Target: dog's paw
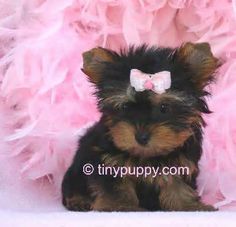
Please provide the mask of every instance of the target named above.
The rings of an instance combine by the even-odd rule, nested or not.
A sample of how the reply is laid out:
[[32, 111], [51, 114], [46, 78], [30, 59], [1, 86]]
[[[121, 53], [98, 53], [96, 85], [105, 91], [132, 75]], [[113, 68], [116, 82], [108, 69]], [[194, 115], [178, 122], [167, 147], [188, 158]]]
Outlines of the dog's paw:
[[117, 212], [142, 212], [147, 211], [144, 208], [138, 207], [121, 206], [115, 206], [113, 207], [106, 206], [102, 207], [94, 207], [93, 210], [97, 211], [112, 212], [116, 211]]
[[217, 211], [218, 209], [213, 207], [213, 206], [205, 204], [199, 201], [195, 202], [190, 205], [189, 205], [182, 210], [184, 211]]
[[199, 212], [200, 211], [218, 211], [218, 209], [213, 207], [214, 206], [202, 204], [198, 207]]
[[91, 200], [87, 198], [82, 197], [82, 196], [77, 195], [72, 197], [63, 198], [63, 203], [65, 207], [69, 210], [74, 211], [90, 211], [91, 209]]

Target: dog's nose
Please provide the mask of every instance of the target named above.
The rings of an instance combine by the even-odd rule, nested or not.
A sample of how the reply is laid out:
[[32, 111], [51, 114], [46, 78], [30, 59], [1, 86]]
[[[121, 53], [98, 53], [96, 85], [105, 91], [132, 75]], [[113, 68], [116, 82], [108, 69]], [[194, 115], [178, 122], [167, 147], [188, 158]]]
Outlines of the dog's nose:
[[142, 145], [146, 145], [148, 143], [150, 136], [150, 134], [146, 132], [138, 132], [137, 134], [136, 132], [135, 138], [138, 143]]

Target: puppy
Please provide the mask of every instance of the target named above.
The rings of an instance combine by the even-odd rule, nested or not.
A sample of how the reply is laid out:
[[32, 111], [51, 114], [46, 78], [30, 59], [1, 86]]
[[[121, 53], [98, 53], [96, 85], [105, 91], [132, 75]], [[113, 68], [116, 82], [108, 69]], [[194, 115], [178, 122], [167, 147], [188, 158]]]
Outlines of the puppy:
[[[83, 71], [96, 88], [95, 94], [98, 100], [98, 107], [103, 116], [80, 140], [80, 144], [72, 164], [66, 172], [62, 185], [63, 205], [70, 210], [79, 211], [140, 211], [145, 210], [154, 211], [158, 210], [167, 211], [211, 211], [215, 210], [212, 206], [203, 204], [197, 194], [196, 190], [196, 178], [198, 174], [198, 164], [202, 151], [202, 128], [205, 124], [201, 115], [211, 113], [204, 98], [209, 94], [204, 88], [213, 81], [215, 73], [219, 65], [218, 59], [213, 56], [209, 44], [205, 43], [186, 43], [177, 49], [150, 47], [144, 45], [137, 47], [131, 47], [127, 50], [117, 53], [110, 50], [98, 47], [83, 54]], [[136, 167], [146, 167], [159, 168], [160, 172], [158, 176], [135, 176], [130, 173], [124, 176], [120, 175], [116, 177], [110, 174], [101, 174], [98, 168], [102, 166], [135, 168]], [[162, 174], [163, 167], [182, 167], [187, 167], [189, 171], [188, 175]], [[93, 174], [84, 174], [84, 168], [88, 162]]]

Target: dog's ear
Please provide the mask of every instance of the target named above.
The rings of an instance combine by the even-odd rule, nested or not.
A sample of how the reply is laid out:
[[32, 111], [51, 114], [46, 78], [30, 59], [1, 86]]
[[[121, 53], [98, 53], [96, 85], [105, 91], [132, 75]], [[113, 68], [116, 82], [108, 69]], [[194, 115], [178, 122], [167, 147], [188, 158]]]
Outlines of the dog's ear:
[[184, 44], [178, 49], [177, 50], [177, 56], [178, 62], [182, 62], [192, 69], [190, 71], [194, 72], [191, 79], [194, 84], [195, 84], [197, 89], [202, 89], [213, 80], [213, 75], [216, 70], [220, 65], [219, 60], [213, 56], [210, 46], [208, 43], [197, 43], [195, 44], [188, 42]]
[[114, 61], [115, 56], [113, 52], [106, 49], [105, 48], [97, 47], [98, 48], [94, 48], [88, 51], [83, 53], [83, 67], [82, 71], [89, 77], [90, 81], [94, 83], [98, 83], [101, 80], [102, 76], [102, 69], [104, 68], [105, 64], [110, 63]]

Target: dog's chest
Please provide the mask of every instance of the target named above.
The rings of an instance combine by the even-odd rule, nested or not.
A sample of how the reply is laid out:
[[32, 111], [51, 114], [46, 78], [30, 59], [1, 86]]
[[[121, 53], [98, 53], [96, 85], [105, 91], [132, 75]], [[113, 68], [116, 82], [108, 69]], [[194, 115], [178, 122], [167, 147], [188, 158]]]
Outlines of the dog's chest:
[[187, 159], [183, 154], [176, 155], [175, 157], [165, 159], [161, 158], [145, 159], [129, 157], [126, 156], [122, 154], [111, 155], [113, 154], [106, 154], [102, 155], [101, 160], [104, 168], [109, 167], [107, 173], [112, 175], [113, 177], [117, 177], [127, 179], [127, 178], [131, 179], [134, 183], [144, 183], [150, 185], [157, 185], [163, 182], [167, 182], [171, 180], [173, 176], [183, 178], [187, 181], [191, 181], [192, 175], [197, 174], [198, 170], [197, 166], [192, 161]]

